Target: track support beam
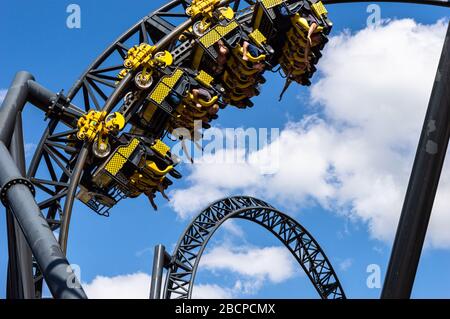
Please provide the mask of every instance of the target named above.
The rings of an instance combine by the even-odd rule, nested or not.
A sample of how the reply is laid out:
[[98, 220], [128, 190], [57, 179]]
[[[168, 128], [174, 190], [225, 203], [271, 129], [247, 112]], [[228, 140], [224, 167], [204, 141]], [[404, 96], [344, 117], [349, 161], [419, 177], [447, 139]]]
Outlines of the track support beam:
[[419, 143], [397, 231], [381, 297], [385, 299], [406, 299], [410, 298], [427, 230], [436, 193], [450, 137], [450, 25], [449, 25], [437, 73]]
[[153, 263], [153, 267], [151, 279], [150, 295], [150, 299], [161, 299], [161, 291], [162, 287], [163, 275], [164, 268], [167, 268], [170, 262], [171, 257], [166, 251], [165, 246], [161, 245], [155, 246]]
[[50, 106], [56, 95], [36, 84], [32, 75], [26, 72], [19, 72], [7, 94], [0, 110], [0, 185], [2, 189], [2, 198], [7, 207], [12, 211], [43, 274], [50, 291], [55, 298], [62, 299], [82, 299], [87, 298], [70, 265], [63, 253], [54, 235], [36, 203], [32, 190], [17, 166], [8, 149], [16, 126], [17, 115], [21, 113], [26, 103], [31, 102], [41, 109]]
[[[35, 299], [34, 285], [32, 267], [32, 252], [20, 227], [11, 210], [7, 210], [8, 250], [9, 257], [8, 262], [7, 291], [7, 299]], [[9, 149], [12, 157], [22, 175], [26, 174], [24, 145], [21, 113], [17, 113], [15, 128]]]

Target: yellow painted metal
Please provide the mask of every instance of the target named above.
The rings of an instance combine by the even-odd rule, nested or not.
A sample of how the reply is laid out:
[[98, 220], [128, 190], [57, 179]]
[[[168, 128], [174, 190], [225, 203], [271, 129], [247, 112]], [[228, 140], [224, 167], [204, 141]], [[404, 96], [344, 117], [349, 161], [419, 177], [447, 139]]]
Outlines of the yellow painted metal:
[[[307, 37], [310, 26], [306, 18], [302, 17], [297, 13], [296, 15], [291, 18], [292, 24], [294, 25], [295, 29], [300, 36], [304, 39], [308, 38]], [[315, 31], [315, 33], [318, 33], [323, 31], [323, 27], [322, 26], [318, 26]]]
[[189, 95], [189, 99], [195, 103], [198, 102], [203, 106], [205, 107], [209, 107], [215, 104], [218, 100], [218, 96], [216, 96], [212, 97], [212, 99], [208, 101], [204, 101], [206, 100], [200, 98], [196, 99], [195, 99], [193, 94], [191, 92]]
[[239, 26], [237, 22], [235, 21], [231, 21], [231, 22], [226, 25], [227, 26], [218, 25], [209, 31], [204, 35], [200, 38], [200, 43], [207, 48], [211, 47], [221, 39], [237, 28]]
[[327, 9], [325, 7], [321, 1], [320, 1], [316, 3], [311, 5], [311, 7], [316, 15], [320, 17], [322, 16], [326, 16], [328, 13]]
[[211, 83], [213, 82], [214, 78], [206, 72], [202, 70], [200, 70], [200, 71], [196, 77], [195, 79], [200, 83], [205, 86], [207, 87], [211, 87]]
[[158, 140], [160, 139], [156, 140], [154, 145], [151, 146], [152, 149], [164, 157], [165, 157], [170, 150], [170, 147], [168, 146], [160, 140]]
[[115, 131], [119, 131], [123, 129], [125, 125], [125, 119], [122, 114], [117, 112], [110, 115], [111, 116], [106, 117], [106, 112], [103, 112], [91, 110], [90, 112], [79, 119], [77, 124], [78, 128], [77, 137], [80, 140], [86, 140], [92, 143], [98, 136], [100, 140], [104, 140], [111, 132]]
[[219, 34], [223, 37], [225, 36], [237, 28], [240, 25], [235, 21], [233, 21], [228, 24], [229, 25], [224, 26], [220, 25], [216, 26], [215, 28]]
[[136, 149], [139, 144], [140, 143], [138, 139], [135, 138], [131, 140], [131, 141], [128, 146], [123, 146], [119, 147], [110, 160], [107, 164], [105, 168], [107, 172], [114, 176], [116, 176], [119, 171], [121, 170], [128, 159], [133, 153]]
[[231, 7], [227, 7], [220, 10], [221, 17], [225, 18], [229, 20], [232, 20], [235, 16], [235, 14], [232, 8]]
[[169, 173], [174, 168], [172, 165], [168, 165], [165, 169], [161, 170], [156, 164], [155, 162], [151, 161], [147, 161], [147, 168], [154, 174], [158, 176], [162, 177]]
[[181, 77], [183, 75], [183, 71], [179, 69], [176, 69], [176, 70], [173, 74], [168, 76], [164, 76], [157, 86], [155, 88], [151, 94], [151, 99], [155, 101], [155, 102], [159, 104], [163, 102], [164, 100], [169, 94], [171, 90], [175, 85]]
[[[143, 193], [152, 192], [162, 189], [162, 183], [168, 173], [174, 169], [174, 165], [166, 165], [160, 167], [156, 158], [147, 158], [143, 157], [138, 165], [144, 169], [140, 172], [136, 171], [129, 178], [129, 182], [131, 187], [129, 196], [134, 197], [138, 196]], [[137, 138], [133, 138], [128, 145], [122, 146], [117, 149], [109, 161], [105, 164], [105, 171], [114, 176], [116, 176], [123, 169], [125, 164], [135, 152], [141, 142]], [[151, 148], [158, 154], [157, 156], [165, 157], [170, 150], [168, 146], [158, 139]], [[97, 181], [103, 181], [108, 182], [107, 175], [101, 175], [96, 177]]]
[[263, 4], [265, 8], [270, 9], [281, 4], [285, 2], [285, 0], [262, 0], [262, 4]]
[[[228, 60], [227, 64], [232, 68], [238, 68], [239, 72], [241, 72], [246, 76], [251, 76], [259, 72], [259, 70], [255, 69], [254, 69], [250, 66], [247, 65], [247, 61], [242, 60], [243, 52], [243, 48], [239, 45], [237, 45], [235, 49], [233, 51], [233, 58]], [[257, 57], [254, 57], [249, 54], [247, 54], [248, 60], [252, 63], [256, 63], [264, 61], [266, 57], [267, 56], [263, 54]], [[235, 63], [236, 59], [240, 63]]]
[[[256, 63], [264, 61], [266, 59], [266, 55], [264, 54], [260, 54], [260, 55], [256, 57], [252, 56], [250, 53], [247, 53], [248, 62], [249, 61], [253, 63]], [[239, 51], [241, 58], [243, 54], [243, 48], [240, 48]]]
[[124, 117], [121, 113], [117, 112], [116, 112], [106, 117], [105, 122], [105, 127], [108, 132], [113, 131], [119, 131], [123, 129], [125, 127], [126, 121]]
[[201, 44], [207, 48], [211, 47], [221, 39], [221, 37], [220, 33], [217, 32], [215, 28], [214, 28], [201, 37], [200, 42]]
[[287, 32], [287, 36], [289, 41], [294, 47], [298, 47], [305, 48], [306, 46], [306, 40], [301, 37], [297, 36], [295, 29], [292, 28]]
[[217, 5], [220, 4], [221, 0], [192, 0], [191, 4], [186, 10], [186, 14], [191, 17], [196, 17], [200, 15], [212, 15]]
[[164, 52], [160, 52], [155, 55], [155, 61], [160, 62], [158, 63], [165, 66], [169, 66], [173, 64], [173, 57], [170, 52], [166, 51], [162, 51]]
[[255, 84], [251, 81], [240, 72], [236, 69], [232, 69], [231, 71], [232, 73], [225, 71], [223, 78], [224, 83], [229, 87], [232, 89], [237, 88], [245, 89]]
[[131, 70], [135, 70], [143, 66], [142, 76], [145, 78], [142, 80], [148, 80], [151, 78], [154, 68], [158, 66], [163, 68], [172, 65], [173, 61], [173, 58], [170, 52], [166, 51], [155, 52], [157, 47], [144, 43], [142, 44], [135, 46], [128, 51], [127, 56], [124, 62], [125, 69], [120, 72], [118, 77], [121, 79], [125, 77]]
[[240, 94], [233, 92], [229, 95], [230, 97], [230, 99], [234, 102], [239, 102], [247, 98], [248, 97], [244, 94]]
[[102, 128], [102, 123], [106, 115], [106, 112], [100, 112], [91, 110], [87, 115], [83, 116], [79, 119], [77, 124], [78, 130], [77, 136], [79, 140], [87, 140], [91, 142], [93, 141]]
[[260, 29], [255, 29], [254, 31], [249, 34], [249, 38], [253, 40], [258, 46], [263, 47], [267, 40], [265, 36], [258, 30]]
[[156, 49], [156, 47], [145, 43], [140, 44], [140, 45], [132, 47], [128, 52], [127, 57], [124, 62], [124, 66], [128, 69], [137, 69], [140, 65], [149, 63], [153, 57], [153, 53]]

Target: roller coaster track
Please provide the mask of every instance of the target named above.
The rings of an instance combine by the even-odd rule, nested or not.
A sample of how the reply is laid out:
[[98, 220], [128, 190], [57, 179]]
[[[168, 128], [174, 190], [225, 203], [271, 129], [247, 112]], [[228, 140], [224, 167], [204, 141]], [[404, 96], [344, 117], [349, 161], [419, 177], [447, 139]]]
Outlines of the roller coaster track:
[[330, 262], [317, 242], [306, 229], [293, 219], [277, 210], [272, 206], [261, 200], [249, 197], [232, 197], [215, 202], [197, 216], [188, 227], [180, 239], [174, 251], [167, 276], [164, 297], [178, 299], [190, 299], [192, 295], [194, 282], [201, 257], [209, 241], [220, 226], [229, 219], [241, 219], [256, 223], [270, 232], [285, 245], [305, 272], [322, 299], [345, 299], [345, 293]]
[[[155, 48], [155, 51], [169, 51], [173, 57], [173, 67], [181, 67], [193, 49], [189, 41], [180, 41], [180, 37], [198, 21], [197, 17], [188, 16], [186, 9], [191, 5], [191, 1], [174, 0], [146, 16], [124, 33], [100, 55], [86, 70], [65, 95], [61, 92], [55, 96], [52, 103], [45, 112], [48, 119], [48, 125], [41, 138], [27, 172], [27, 177], [37, 189], [36, 200], [52, 231], [58, 231], [60, 248], [66, 254], [69, 229], [73, 206], [82, 182], [93, 171], [87, 171], [85, 166], [91, 162], [92, 146], [89, 142], [80, 142], [76, 135], [79, 130], [79, 119], [84, 116], [92, 109], [110, 114], [123, 109], [122, 102], [134, 85], [135, 72], [131, 71], [122, 77], [117, 74], [124, 69], [124, 61], [133, 47], [142, 44], [147, 44]], [[221, 1], [220, 6], [230, 6], [235, 13], [234, 19], [240, 25], [249, 25], [254, 17], [255, 1], [247, 0]], [[41, 297], [42, 291], [43, 276], [38, 264], [34, 260], [33, 269], [36, 297]], [[387, 2], [413, 3], [446, 7], [450, 7], [449, 0], [424, 0], [402, 1], [386, 1]], [[323, 0], [324, 4], [352, 3], [366, 1], [334, 0]], [[297, 8], [302, 1], [286, 1], [290, 8]], [[108, 216], [110, 211], [98, 209], [97, 213]], [[168, 132], [155, 134], [155, 138], [164, 138]], [[134, 118], [130, 117], [126, 121], [135, 125]], [[135, 113], [138, 109], [131, 109], [130, 114]], [[143, 102], [143, 98], [138, 98], [139, 103]], [[84, 105], [80, 109], [75, 105]]]

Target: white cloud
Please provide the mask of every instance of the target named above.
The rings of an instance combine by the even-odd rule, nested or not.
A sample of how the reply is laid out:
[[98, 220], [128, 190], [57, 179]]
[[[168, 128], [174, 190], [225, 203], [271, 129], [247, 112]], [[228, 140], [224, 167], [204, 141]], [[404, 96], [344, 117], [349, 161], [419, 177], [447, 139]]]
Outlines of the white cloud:
[[7, 90], [5, 89], [0, 89], [0, 104], [1, 104], [6, 96]]
[[222, 191], [212, 187], [210, 188], [200, 184], [191, 186], [186, 192], [180, 191], [172, 192], [170, 204], [178, 214], [181, 218], [185, 219], [191, 217], [195, 213], [199, 213], [202, 209], [206, 208], [208, 204], [224, 196], [224, 194]]
[[[192, 186], [172, 192], [172, 206], [179, 215], [185, 218], [202, 209], [205, 203], [232, 194], [242, 194], [259, 196], [282, 208], [291, 210], [308, 205], [317, 205], [366, 223], [372, 237], [385, 241], [392, 240], [401, 208], [423, 120], [437, 67], [447, 25], [441, 20], [432, 25], [421, 25], [409, 19], [390, 22], [378, 28], [368, 28], [354, 34], [344, 33], [332, 38], [319, 65], [322, 77], [311, 89], [311, 101], [319, 107], [316, 114], [310, 114], [297, 123], [288, 123], [278, 138], [268, 147], [278, 147], [283, 159], [279, 171], [269, 176], [259, 174], [258, 163], [253, 161], [233, 166], [199, 163], [193, 166], [187, 180]], [[435, 247], [450, 247], [450, 170], [447, 164], [442, 178], [430, 226], [429, 243]], [[252, 154], [251, 159], [263, 156], [263, 150]]]
[[339, 267], [341, 271], [347, 271], [353, 264], [353, 259], [349, 258], [343, 260], [339, 263]]
[[232, 287], [224, 287], [214, 284], [203, 284], [195, 285], [193, 288], [192, 299], [236, 299], [240, 297], [244, 296], [254, 295], [259, 292], [263, 285], [264, 280], [259, 278], [253, 278], [241, 280], [243, 279], [236, 280]]
[[233, 286], [229, 287], [224, 287], [216, 285], [204, 284], [196, 284], [193, 289], [193, 297], [199, 299], [227, 299], [252, 296], [258, 293], [263, 287], [266, 281], [277, 284], [285, 281], [294, 277], [298, 268], [288, 250], [283, 247], [270, 247], [260, 248], [247, 245], [236, 246], [230, 243], [214, 247], [206, 254], [202, 258], [199, 265], [200, 269], [212, 272], [217, 277], [222, 277], [225, 273], [229, 281], [235, 276], [236, 278]]
[[32, 157], [35, 151], [36, 151], [37, 145], [33, 143], [26, 143], [24, 147], [25, 155], [26, 158]]
[[[246, 246], [234, 247], [224, 245], [214, 247], [210, 252], [203, 256], [199, 267], [212, 271], [230, 271], [246, 277], [252, 277], [253, 281], [258, 280], [262, 281], [267, 279], [274, 283], [280, 283], [292, 277], [295, 273], [296, 266], [289, 251], [283, 247], [272, 247], [258, 248]], [[249, 286], [242, 288], [246, 291], [257, 289], [257, 286], [250, 289]]]
[[193, 299], [230, 299], [234, 298], [233, 289], [227, 288], [222, 287], [218, 285], [205, 284], [201, 284], [199, 285], [195, 285], [193, 289], [192, 296]]
[[[149, 299], [151, 276], [141, 272], [123, 275], [113, 277], [97, 276], [92, 282], [83, 284], [83, 287], [89, 299]], [[216, 285], [201, 285], [195, 285], [193, 292], [193, 299], [231, 299], [237, 293], [242, 290], [240, 287], [226, 288]]]
[[244, 238], [245, 236], [244, 230], [237, 224], [235, 220], [227, 220], [222, 226], [223, 229], [226, 230], [229, 235], [231, 235], [235, 238]]
[[134, 274], [123, 275], [112, 277], [97, 276], [92, 282], [83, 284], [83, 287], [89, 299], [149, 299], [151, 277], [147, 274], [139, 272]]

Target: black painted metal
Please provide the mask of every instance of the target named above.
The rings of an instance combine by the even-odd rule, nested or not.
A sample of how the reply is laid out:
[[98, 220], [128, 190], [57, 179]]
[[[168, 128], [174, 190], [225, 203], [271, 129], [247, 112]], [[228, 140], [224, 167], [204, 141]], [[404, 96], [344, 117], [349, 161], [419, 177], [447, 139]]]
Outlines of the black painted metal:
[[33, 76], [29, 73], [25, 72], [20, 72], [16, 74], [16, 75], [12, 85], [11, 85], [3, 102], [0, 112], [0, 139], [8, 148], [14, 131], [17, 114], [21, 112], [27, 100], [28, 95], [29, 91], [28, 86], [28, 80], [34, 80]]
[[199, 214], [187, 228], [180, 239], [174, 252], [167, 276], [164, 294], [165, 298], [188, 299], [192, 297], [192, 292], [196, 274], [201, 257], [209, 241], [215, 232], [223, 223], [231, 218], [244, 219], [258, 224], [265, 228], [281, 241], [292, 254], [308, 276], [321, 298], [326, 299], [345, 299], [346, 297], [338, 278], [331, 264], [318, 243], [305, 228], [293, 219], [261, 200], [250, 197], [230, 197], [213, 204]]
[[435, 81], [423, 127], [408, 187], [385, 281], [381, 298], [402, 299], [410, 298], [422, 249], [424, 242], [448, 145], [450, 136], [450, 25], [449, 25]]
[[[32, 268], [32, 252], [20, 227], [11, 210], [6, 210], [7, 221], [8, 243], [8, 253], [7, 296], [8, 299], [30, 299], [34, 298], [34, 286]], [[10, 153], [18, 168], [21, 174], [25, 176], [25, 159], [24, 144], [21, 113], [17, 113], [15, 127], [10, 146]]]
[[[72, 175], [77, 176], [82, 173], [73, 169], [78, 161], [78, 149], [71, 150], [69, 159], [65, 157], [57, 150], [64, 145], [64, 138], [75, 128], [76, 120], [85, 112], [69, 103], [78, 96], [84, 103], [85, 111], [94, 108], [112, 110], [123, 95], [127, 87], [127, 80], [116, 86], [117, 72], [122, 68], [122, 64], [110, 64], [109, 59], [115, 54], [119, 54], [123, 61], [127, 51], [132, 45], [146, 42], [172, 48], [177, 34], [182, 30], [181, 26], [189, 25], [188, 17], [184, 14], [184, 10], [191, 1], [176, 0], [170, 2], [144, 18], [127, 31], [98, 57], [76, 82], [69, 92], [66, 101], [59, 101], [58, 96], [47, 90], [35, 82], [31, 76], [21, 84], [34, 92], [29, 101], [48, 114], [50, 122], [39, 144], [29, 170], [29, 178], [38, 189], [47, 194], [47, 198], [38, 205], [43, 210], [47, 210], [46, 217], [52, 230], [58, 229], [64, 221], [59, 220], [58, 216], [63, 216], [62, 206], [72, 207], [73, 193], [77, 188], [69, 188]], [[371, 2], [389, 2], [412, 3], [449, 7], [449, 0], [390, 0], [384, 1], [372, 0]], [[0, 116], [0, 137], [9, 144], [11, 128], [3, 124], [11, 122], [6, 112], [6, 116]], [[20, 104], [23, 99], [22, 95], [16, 93], [20, 91], [20, 87], [14, 87], [5, 99], [10, 99]], [[52, 180], [37, 177], [38, 169], [44, 165]], [[236, 10], [243, 4], [252, 4], [250, 0], [241, 1], [237, 0], [230, 0], [223, 3], [231, 3]], [[323, 0], [327, 4], [362, 2], [367, 1], [337, 0]], [[40, 270], [35, 266], [35, 279], [37, 283], [37, 288], [42, 285]], [[51, 103], [59, 104], [59, 113], [48, 112]], [[185, 18], [185, 22], [180, 23], [177, 27], [169, 20], [173, 18]], [[139, 40], [127, 46], [126, 42], [137, 35]], [[17, 77], [28, 77], [27, 73], [19, 73]], [[70, 228], [68, 224], [63, 227], [64, 231]], [[69, 194], [69, 202], [64, 202]], [[39, 288], [36, 296], [41, 295]], [[61, 235], [67, 237], [67, 232]]]
[[400, 3], [411, 4], [428, 5], [446, 7], [450, 7], [450, 1], [448, 0], [322, 0], [323, 3], [328, 5], [333, 4], [343, 4], [360, 3], [364, 2], [375, 3]]
[[[68, 284], [74, 276], [73, 271], [61, 250], [56, 240], [45, 219], [35, 201], [30, 189], [24, 184], [18, 183], [11, 186], [7, 191], [7, 197], [8, 205], [13, 212], [17, 220], [20, 225], [43, 274], [50, 290], [52, 294], [55, 298], [69, 299], [74, 298], [78, 299], [86, 297], [82, 288], [70, 288]], [[0, 141], [0, 184], [3, 188], [10, 181], [21, 177], [21, 175], [16, 165], [11, 157], [7, 148]]]
[[31, 74], [24, 72], [19, 72], [5, 98], [0, 111], [0, 180], [2, 200], [14, 214], [35, 257], [53, 295], [57, 298], [86, 298], [82, 288], [70, 288], [67, 284], [74, 275], [69, 263], [62, 253], [56, 240], [34, 199], [34, 189], [30, 189], [31, 183], [25, 179], [11, 156], [9, 151], [5, 144], [10, 144], [16, 126], [16, 122], [27, 101], [33, 100], [40, 106], [45, 90], [35, 90], [35, 87], [30, 85], [34, 80]]
[[152, 273], [150, 291], [150, 299], [161, 299], [161, 292], [163, 276], [163, 272], [165, 267], [166, 255], [167, 254], [164, 245], [156, 245], [154, 252], [154, 259]]
[[[124, 44], [138, 34], [139, 42], [147, 42], [162, 48], [170, 47], [172, 42], [176, 41], [177, 37], [181, 31], [188, 27], [192, 22], [187, 15], [184, 14], [184, 10], [190, 1], [175, 0], [170, 2], [142, 19], [123, 34], [96, 59], [75, 83], [69, 91], [67, 97], [70, 101], [78, 97], [84, 101], [86, 111], [92, 108], [101, 109], [107, 112], [111, 112], [123, 97], [132, 79], [132, 72], [117, 85], [114, 83], [119, 79], [111, 74], [111, 72], [117, 73], [123, 66], [109, 62], [113, 55], [119, 53], [123, 58], [130, 47]], [[187, 19], [177, 27], [167, 28], [171, 23], [166, 19], [174, 14], [179, 17], [184, 17]], [[424, 4], [446, 6], [449, 1], [433, 0], [413, 0], [412, 2], [416, 2]], [[242, 4], [251, 4], [253, 1], [228, 0], [223, 3], [234, 3], [236, 9]], [[345, 0], [329, 0], [325, 2], [330, 4], [344, 2]], [[74, 204], [69, 202], [63, 205], [70, 209]], [[104, 100], [104, 106], [98, 101], [98, 97]], [[60, 205], [62, 197], [54, 203]], [[63, 215], [71, 214], [65, 209]], [[60, 233], [64, 238], [68, 234]], [[399, 0], [399, 2], [409, 2], [406, 0]], [[81, 174], [75, 170], [73, 174]], [[42, 153], [42, 148], [36, 151]], [[106, 90], [105, 86], [109, 87], [109, 91]], [[75, 196], [71, 196], [70, 201]]]
[[68, 234], [70, 222], [73, 205], [75, 198], [76, 193], [82, 174], [85, 163], [89, 152], [88, 145], [84, 145], [79, 154], [76, 164], [74, 168], [74, 172], [71, 177], [70, 183], [68, 188], [68, 192], [63, 213], [63, 217], [61, 229], [61, 235], [59, 241], [63, 252], [66, 253], [67, 250]]

